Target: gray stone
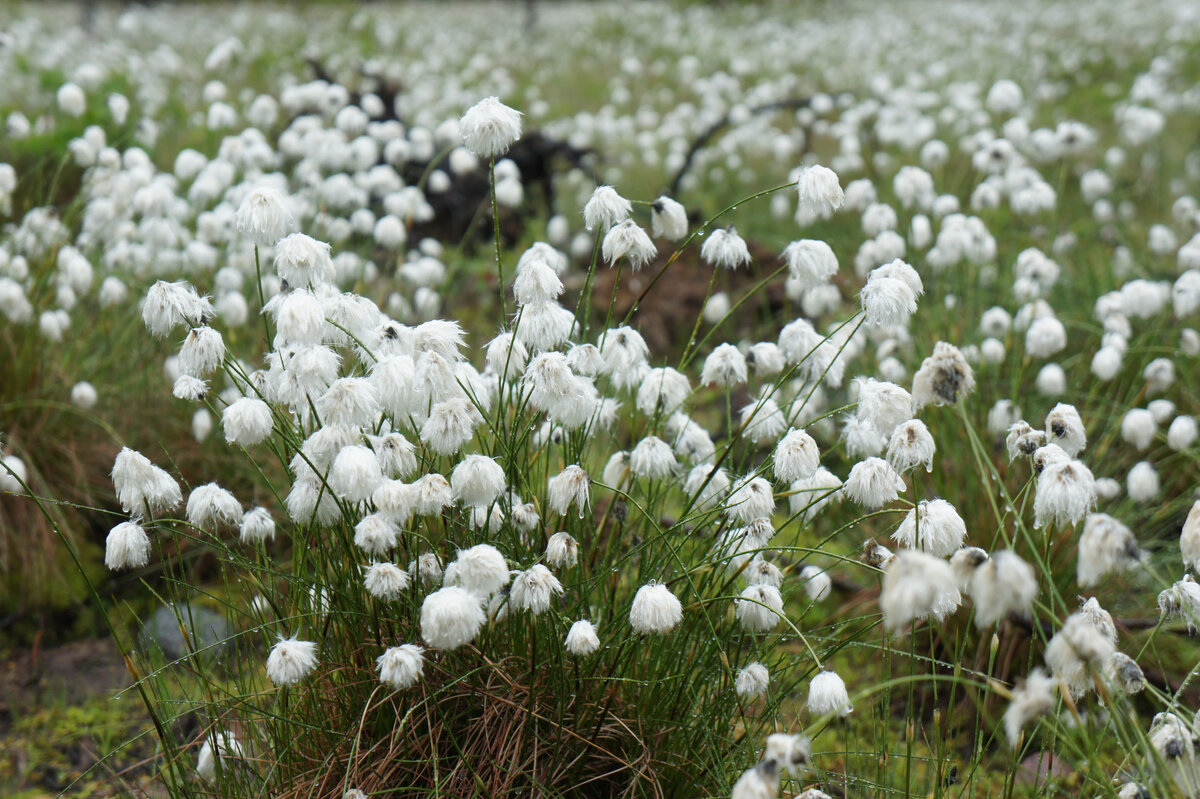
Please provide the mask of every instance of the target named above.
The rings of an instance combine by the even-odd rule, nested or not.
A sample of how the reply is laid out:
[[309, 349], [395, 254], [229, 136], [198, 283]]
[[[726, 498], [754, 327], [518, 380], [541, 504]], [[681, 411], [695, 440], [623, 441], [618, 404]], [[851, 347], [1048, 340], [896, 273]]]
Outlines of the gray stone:
[[180, 628], [181, 623], [187, 627], [191, 641], [190, 649], [198, 652], [205, 658], [219, 659], [230, 652], [234, 645], [233, 636], [234, 630], [224, 617], [200, 605], [171, 605], [159, 607], [142, 626], [139, 633], [139, 641], [143, 649], [152, 653], [161, 652], [169, 660], [184, 658], [189, 652]]

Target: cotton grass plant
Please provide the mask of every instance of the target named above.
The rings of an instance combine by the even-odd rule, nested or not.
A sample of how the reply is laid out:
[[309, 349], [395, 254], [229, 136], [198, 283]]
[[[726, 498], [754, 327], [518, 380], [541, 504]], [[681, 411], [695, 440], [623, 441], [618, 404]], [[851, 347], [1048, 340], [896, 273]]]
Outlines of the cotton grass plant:
[[[702, 153], [685, 191], [704, 190], [706, 212], [640, 187], [637, 170], [615, 170], [559, 206], [543, 243], [508, 248], [500, 222], [523, 195], [521, 171], [504, 157], [527, 119], [495, 98], [430, 99], [410, 130], [379, 122], [381, 99], [321, 80], [232, 102], [223, 84], [203, 87], [213, 157], [183, 149], [167, 174], [139, 147], [112, 148], [98, 124], [71, 141], [82, 175], [77, 219], [30, 207], [6, 234], [11, 253], [0, 298], [5, 319], [52, 342], [66, 336], [76, 294], [127, 311], [168, 348], [168, 391], [209, 443], [211, 462], [181, 468], [167, 447], [124, 448], [110, 467], [116, 504], [102, 560], [115, 574], [146, 574], [146, 594], [174, 604], [190, 655], [164, 664], [125, 634], [122, 611], [101, 597], [162, 747], [157, 773], [173, 796], [504, 795], [847, 796], [862, 793], [1008, 795], [1045, 788], [1038, 764], [1068, 763], [1071, 788], [1105, 796], [1196, 795], [1193, 627], [1200, 626], [1200, 524], [1194, 519], [1197, 301], [1196, 170], [1185, 165], [1168, 192], [1161, 164], [1196, 125], [1189, 56], [1176, 46], [1137, 71], [1126, 95], [1065, 91], [1053, 69], [1092, 57], [1067, 47], [1059, 61], [1030, 59], [1012, 78], [951, 84], [951, 60], [904, 87], [858, 63], [830, 67], [828, 80], [861, 83], [861, 95], [816, 93], [794, 119], [752, 122], [729, 74], [702, 81], [701, 118], [728, 110], [751, 161], [774, 149], [799, 165], [778, 185], [731, 202], [746, 162], [723, 144]], [[467, 260], [438, 241], [407, 242], [438, 183], [477, 167], [487, 171], [491, 295], [478, 319], [459, 312], [448, 275]], [[699, 269], [705, 309], [664, 350], [638, 331], [636, 305], [671, 288]], [[675, 123], [632, 113], [642, 164], [680, 156]], [[36, 485], [19, 454], [6, 453], [3, 484], [61, 524], [49, 487]], [[187, 633], [191, 606], [219, 606], [237, 631], [229, 642], [201, 646]], [[53, 97], [63, 126], [97, 111], [84, 69]], [[849, 32], [829, 40], [902, 73], [904, 47], [867, 47]], [[446, 151], [417, 186], [403, 186], [392, 165], [437, 154]], [[402, 292], [353, 247], [365, 241], [394, 261]], [[562, 129], [585, 138], [625, 130], [602, 115]], [[213, 46], [212, 69], [230, 68], [247, 40]], [[970, 40], [979, 22], [994, 10], [947, 21]], [[102, 559], [63, 536], [84, 572]], [[617, 290], [635, 284], [635, 311], [617, 312]], [[1128, 15], [1139, 32], [1167, 24], [1151, 14]], [[602, 270], [612, 270], [613, 297], [594, 296]], [[771, 242], [778, 260], [751, 255], [758, 235]], [[1090, 31], [1094, 17], [1059, 15]]]

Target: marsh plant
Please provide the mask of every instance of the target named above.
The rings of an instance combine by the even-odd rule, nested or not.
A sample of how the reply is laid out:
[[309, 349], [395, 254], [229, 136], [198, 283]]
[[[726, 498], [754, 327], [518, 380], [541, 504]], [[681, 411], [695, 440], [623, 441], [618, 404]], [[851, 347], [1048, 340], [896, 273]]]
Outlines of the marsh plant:
[[[731, 82], [712, 77], [693, 132], [718, 111], [741, 133], [700, 156], [683, 192], [741, 183], [745, 158], [790, 158], [776, 180], [699, 205], [641, 190], [631, 168], [558, 202], [539, 242], [504, 227], [525, 205], [526, 177], [510, 155], [529, 120], [497, 97], [419, 109], [322, 79], [231, 99], [216, 79], [202, 88], [215, 156], [185, 147], [160, 171], [152, 113], [137, 125], [142, 146], [113, 146], [95, 123], [66, 145], [82, 175], [68, 220], [40, 205], [6, 228], [0, 268], [0, 310], [10, 328], [64, 341], [79, 299], [142, 321], [144, 351], [172, 347], [163, 370], [209, 460], [182, 470], [169, 446], [120, 449], [110, 470], [119, 517], [105, 527], [104, 567], [141, 578], [144, 593], [174, 608], [188, 652], [164, 660], [126, 634], [124, 608], [96, 590], [162, 748], [155, 774], [172, 796], [698, 796], [1015, 795], [1059, 780], [1095, 796], [1200, 795], [1193, 633], [1200, 623], [1200, 503], [1194, 506], [1198, 332], [1185, 325], [1200, 309], [1200, 158], [1168, 153], [1170, 133], [1196, 132], [1195, 54], [1176, 45], [1138, 69], [1131, 85], [1105, 85], [1108, 118], [1085, 123], [1045, 108], [1070, 93], [1041, 61], [1017, 77], [953, 83], [946, 63], [901, 87], [883, 73], [858, 75], [863, 93], [815, 91], [787, 120], [759, 123]], [[434, 199], [472, 174], [485, 187], [469, 231], [487, 230], [485, 251], [410, 233], [435, 218]], [[57, 514], [54, 492], [31, 477], [24, 454], [5, 452], [0, 487], [41, 508], [86, 575], [92, 566]], [[688, 166], [680, 123], [649, 108], [629, 116], [644, 165]], [[92, 113], [94, 82], [82, 68], [53, 95], [60, 125]], [[222, 610], [234, 632], [229, 641], [201, 642], [188, 616], [199, 603]], [[1184, 9], [1132, 17], [1137, 30], [1200, 38]], [[664, 339], [642, 328], [676, 291], [690, 313]], [[253, 42], [216, 42], [205, 69], [230, 69]], [[606, 132], [600, 116], [557, 126], [584, 145]], [[131, 101], [116, 92], [105, 101], [111, 129], [125, 126]], [[81, 380], [69, 390], [74, 408], [95, 407], [98, 387]], [[17, 197], [16, 172], [0, 169], [0, 200]], [[1155, 192], [1168, 154], [1182, 175]], [[23, 141], [30, 122], [10, 114], [7, 129]], [[766, 98], [792, 87], [762, 82]], [[946, 24], [977, 30], [966, 14]], [[399, 176], [418, 163], [419, 183]]]

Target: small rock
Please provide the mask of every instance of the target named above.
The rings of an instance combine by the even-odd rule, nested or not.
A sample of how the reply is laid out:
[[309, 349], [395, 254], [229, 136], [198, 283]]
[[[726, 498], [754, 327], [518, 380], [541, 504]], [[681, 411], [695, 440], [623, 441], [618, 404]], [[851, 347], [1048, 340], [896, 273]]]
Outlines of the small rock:
[[[197, 651], [207, 658], [220, 659], [234, 647], [233, 638], [234, 630], [224, 617], [203, 607], [186, 605], [177, 606], [172, 604], [158, 608], [142, 626], [138, 637], [143, 649], [162, 652], [169, 660], [184, 658], [190, 651]], [[181, 623], [188, 628], [191, 647], [186, 644], [180, 627]]]

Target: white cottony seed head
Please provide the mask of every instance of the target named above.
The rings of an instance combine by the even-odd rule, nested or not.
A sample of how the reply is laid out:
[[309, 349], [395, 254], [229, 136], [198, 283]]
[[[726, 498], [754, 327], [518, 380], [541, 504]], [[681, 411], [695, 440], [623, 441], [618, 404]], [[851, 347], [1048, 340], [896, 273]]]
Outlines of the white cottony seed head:
[[735, 681], [735, 689], [738, 695], [746, 699], [753, 699], [765, 694], [769, 686], [769, 673], [766, 667], [758, 662], [752, 662], [738, 672]]
[[388, 649], [376, 660], [381, 682], [397, 689], [409, 688], [421, 678], [423, 671], [423, 648], [414, 644], [404, 644], [400, 646]]
[[485, 621], [485, 616], [479, 595], [455, 586], [447, 586], [427, 596], [422, 604], [421, 617], [421, 637], [432, 647], [447, 650], [458, 648], [474, 639]]
[[313, 642], [303, 641], [293, 638], [280, 640], [272, 649], [266, 663], [267, 675], [275, 685], [286, 686], [300, 682], [312, 672], [317, 663], [317, 645]]
[[504, 154], [521, 137], [521, 112], [502, 104], [498, 98], [493, 96], [483, 99], [464, 114], [459, 123], [459, 129], [464, 143], [469, 150], [484, 159], [491, 159]]
[[599, 649], [600, 642], [594, 625], [589, 620], [579, 620], [574, 623], [568, 632], [564, 644], [568, 653], [577, 657], [584, 657], [591, 654]]
[[844, 681], [832, 669], [822, 668], [812, 680], [810, 684], [807, 705], [809, 711], [816, 716], [835, 714], [839, 716], [846, 716], [853, 710]]
[[632, 628], [639, 634], [660, 633], [668, 633], [682, 621], [682, 606], [678, 598], [663, 584], [651, 583], [640, 587], [632, 603], [629, 617]]

